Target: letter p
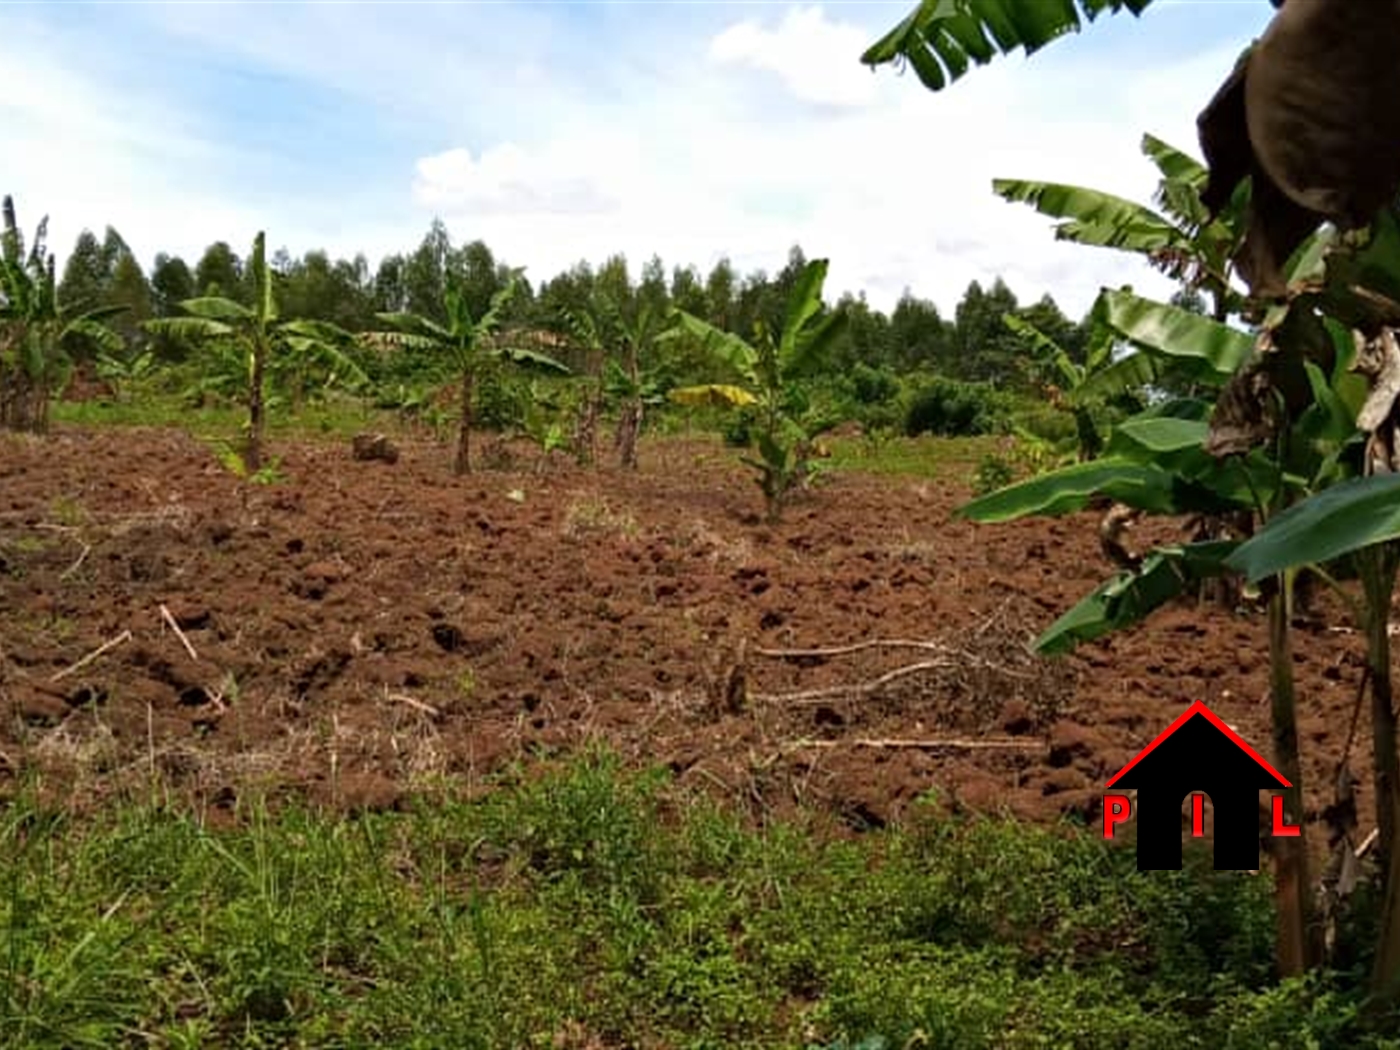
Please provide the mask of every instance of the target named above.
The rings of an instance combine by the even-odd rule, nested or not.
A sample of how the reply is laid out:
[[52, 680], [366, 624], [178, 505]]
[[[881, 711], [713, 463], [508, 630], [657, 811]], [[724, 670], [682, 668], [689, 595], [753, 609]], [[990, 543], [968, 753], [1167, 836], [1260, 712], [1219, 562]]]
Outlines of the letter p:
[[1112, 839], [1114, 835], [1114, 825], [1128, 820], [1130, 815], [1130, 801], [1127, 795], [1110, 794], [1104, 796], [1103, 823], [1103, 834], [1105, 839]]

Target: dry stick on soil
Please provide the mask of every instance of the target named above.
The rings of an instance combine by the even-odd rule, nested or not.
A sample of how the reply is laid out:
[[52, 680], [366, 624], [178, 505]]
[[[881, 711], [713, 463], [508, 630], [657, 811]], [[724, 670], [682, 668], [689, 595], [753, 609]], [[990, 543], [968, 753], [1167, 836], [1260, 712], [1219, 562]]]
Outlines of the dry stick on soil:
[[1044, 741], [1017, 739], [998, 739], [980, 740], [958, 739], [879, 739], [859, 738], [848, 741], [796, 741], [787, 746], [792, 749], [797, 750], [809, 748], [836, 748], [844, 746], [863, 747], [877, 749], [960, 750], [1001, 749], [1028, 750], [1040, 750], [1046, 747]]
[[[808, 649], [774, 649], [756, 648], [752, 650], [755, 654], [771, 658], [790, 660], [815, 659], [824, 660], [829, 657], [852, 654], [876, 648], [907, 648], [942, 653], [965, 664], [995, 670], [1007, 677], [1029, 680], [1035, 678], [1032, 674], [1014, 671], [1004, 666], [990, 662], [971, 652], [935, 642], [897, 639], [889, 640], [875, 639], [848, 645]], [[983, 633], [985, 627], [977, 633]]]
[[854, 653], [874, 648], [909, 648], [952, 654], [950, 648], [939, 643], [926, 641], [894, 639], [886, 640], [875, 639], [845, 645], [807, 649], [772, 649], [755, 647], [752, 651], [758, 655], [772, 658], [796, 660], [800, 659], [823, 658]]
[[83, 549], [76, 560], [59, 576], [60, 580], [65, 580], [76, 572], [84, 563], [91, 551], [91, 546], [79, 540]]
[[751, 694], [751, 700], [767, 703], [811, 704], [852, 695], [868, 695], [901, 678], [927, 670], [944, 669], [957, 666], [956, 662], [946, 660], [924, 661], [894, 669], [873, 679], [841, 686], [782, 694]]
[[437, 708], [425, 702], [405, 694], [390, 693], [386, 691], [386, 699], [404, 704], [436, 720], [442, 718], [442, 712]]
[[194, 648], [187, 637], [178, 624], [166, 605], [162, 603], [159, 607], [160, 614], [164, 620], [170, 627], [184, 647], [191, 659], [197, 662], [199, 658]]
[[131, 639], [133, 633], [128, 629], [99, 647], [68, 667], [56, 673], [49, 680], [54, 683], [79, 670], [117, 646]]

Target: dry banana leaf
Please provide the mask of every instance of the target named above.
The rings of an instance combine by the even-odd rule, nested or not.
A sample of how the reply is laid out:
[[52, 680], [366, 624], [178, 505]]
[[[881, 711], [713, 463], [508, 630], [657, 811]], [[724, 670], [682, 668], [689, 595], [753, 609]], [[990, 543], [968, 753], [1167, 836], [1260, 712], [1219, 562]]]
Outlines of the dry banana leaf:
[[1344, 230], [1365, 226], [1400, 188], [1400, 29], [1400, 0], [1287, 0], [1274, 17], [1261, 39], [1246, 53], [1198, 119], [1199, 136], [1211, 174], [1204, 199], [1214, 215], [1245, 176], [1253, 177], [1247, 239], [1234, 260], [1256, 295], [1283, 295], [1282, 264], [1321, 221], [1331, 221]]

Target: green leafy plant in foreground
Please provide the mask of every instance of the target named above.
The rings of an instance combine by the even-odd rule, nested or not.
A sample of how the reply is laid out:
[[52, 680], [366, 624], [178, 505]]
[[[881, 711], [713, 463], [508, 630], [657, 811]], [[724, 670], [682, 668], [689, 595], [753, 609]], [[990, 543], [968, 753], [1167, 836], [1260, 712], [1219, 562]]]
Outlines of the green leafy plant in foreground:
[[814, 440], [837, 421], [815, 415], [798, 380], [812, 372], [836, 340], [846, 322], [845, 312], [823, 312], [821, 293], [829, 265], [826, 259], [809, 261], [800, 274], [786, 304], [782, 329], [776, 336], [759, 320], [752, 343], [683, 311], [677, 311], [675, 324], [664, 338], [688, 336], [699, 340], [711, 354], [725, 363], [744, 385], [708, 384], [678, 388], [669, 393], [670, 400], [683, 405], [752, 406], [757, 417], [751, 434], [756, 457], [745, 457], [743, 461], [758, 473], [757, 481], [764, 494], [768, 521], [777, 522], [792, 491], [808, 479]]
[[[1379, 1003], [1400, 995], [1400, 881], [1395, 839], [1400, 783], [1387, 625], [1399, 558], [1386, 481], [1356, 477], [1360, 473], [1397, 471], [1395, 386], [1383, 377], [1400, 375], [1400, 350], [1390, 326], [1400, 323], [1400, 225], [1388, 211], [1380, 213], [1368, 236], [1341, 238], [1327, 228], [1306, 241], [1285, 269], [1291, 295], [1267, 312], [1253, 339], [1202, 317], [1139, 327], [1134, 341], [1142, 344], [1149, 329], [1177, 358], [1192, 356], [1216, 366], [1196, 374], [1214, 393], [1209, 401], [1186, 399], [1166, 414], [1158, 407], [1118, 426], [1101, 459], [990, 494], [962, 509], [977, 520], [1001, 520], [1027, 513], [1060, 513], [1104, 496], [1152, 514], [1242, 514], [1258, 524], [1258, 533], [1152, 550], [1080, 602], [1041, 636], [1040, 649], [1053, 652], [1139, 621], [1200, 578], [1242, 572], [1250, 582], [1262, 582], [1268, 595], [1272, 709], [1276, 762], [1295, 787], [1287, 793], [1286, 810], [1295, 821], [1302, 808], [1289, 635], [1290, 594], [1299, 571], [1312, 572], [1333, 586], [1339, 570], [1360, 573], [1361, 599], [1339, 592], [1367, 635], [1383, 907], [1372, 984]], [[1280, 970], [1292, 974], [1317, 964], [1322, 949], [1309, 915], [1311, 885], [1301, 844], [1296, 840], [1279, 854]], [[1172, 315], [1138, 304], [1138, 320]], [[1250, 352], [1215, 353], [1248, 339]], [[1121, 313], [1114, 327], [1127, 336]]]

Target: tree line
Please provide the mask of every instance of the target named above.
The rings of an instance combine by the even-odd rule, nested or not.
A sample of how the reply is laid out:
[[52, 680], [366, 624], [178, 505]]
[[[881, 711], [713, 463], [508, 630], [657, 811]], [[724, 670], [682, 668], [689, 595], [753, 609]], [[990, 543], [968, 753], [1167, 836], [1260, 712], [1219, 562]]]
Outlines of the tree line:
[[[1079, 360], [1087, 339], [1086, 322], [1070, 320], [1049, 295], [1024, 306], [1000, 277], [988, 286], [972, 280], [949, 318], [934, 303], [907, 290], [888, 314], [871, 306], [862, 295], [845, 294], [832, 304], [849, 322], [828, 360], [833, 371], [848, 371], [858, 364], [902, 374], [926, 370], [954, 380], [991, 383], [1014, 390], [1028, 385], [1025, 339], [1003, 323], [1007, 313], [1029, 322]], [[372, 268], [363, 252], [345, 260], [314, 249], [296, 259], [284, 249], [269, 255], [283, 315], [331, 323], [352, 332], [369, 331], [380, 313], [413, 313], [442, 323], [446, 286], [458, 287], [472, 316], [482, 316], [513, 270], [480, 239], [455, 245], [444, 222], [435, 219], [419, 245], [410, 252], [390, 254]], [[670, 266], [654, 255], [637, 270], [620, 252], [597, 264], [583, 261], [537, 284], [522, 276], [504, 323], [563, 332], [600, 292], [631, 316], [646, 306], [659, 315], [678, 308], [746, 338], [760, 320], [772, 331], [781, 327], [784, 305], [809, 259], [796, 245], [779, 271], [742, 274], [724, 257], [705, 274], [693, 266]], [[150, 342], [160, 358], [179, 358], [181, 347], [142, 328], [146, 320], [179, 316], [182, 300], [215, 294], [249, 305], [255, 289], [247, 262], [224, 240], [209, 245], [193, 265], [178, 255], [160, 251], [146, 273], [120, 233], [108, 226], [103, 237], [84, 229], [66, 260], [58, 286], [58, 299], [68, 310], [123, 307], [111, 324], [134, 348]]]

